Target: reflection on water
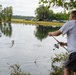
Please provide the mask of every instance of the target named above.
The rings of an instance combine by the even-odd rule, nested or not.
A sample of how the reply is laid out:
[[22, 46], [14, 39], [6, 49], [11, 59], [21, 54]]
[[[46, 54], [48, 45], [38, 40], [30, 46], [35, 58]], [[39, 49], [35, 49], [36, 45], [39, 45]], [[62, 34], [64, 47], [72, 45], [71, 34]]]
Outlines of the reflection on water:
[[10, 21], [9, 23], [3, 22], [4, 23], [0, 22], [0, 36], [1, 38], [2, 34], [6, 36], [12, 37], [10, 36], [12, 36], [12, 27]]
[[[35, 31], [34, 30], [34, 35], [39, 39], [37, 40], [41, 40], [41, 41], [45, 38], [47, 38], [49, 30], [50, 31], [52, 31], [50, 32], [58, 30], [60, 27], [45, 26], [37, 25]], [[1, 23], [3, 22], [0, 22], [0, 36], [1, 38], [2, 34], [6, 36], [11, 37], [12, 35], [12, 27], [10, 22], [6, 23], [6, 22]]]
[[[49, 27], [30, 25], [17, 24], [13, 23], [9, 24], [10, 23], [3, 24], [5, 23], [1, 23], [0, 26], [0, 31], [1, 35], [0, 40], [0, 75], [10, 75], [9, 65], [8, 67], [7, 63], [11, 65], [19, 63], [21, 67], [21, 69], [25, 72], [30, 73], [32, 75], [49, 75], [51, 67], [51, 59], [50, 59], [54, 54], [55, 53], [64, 51], [65, 50], [53, 51], [53, 45], [55, 44], [55, 40], [52, 38], [48, 36], [48, 32], [51, 31], [53, 31], [59, 28], [58, 26], [58, 28], [52, 27], [49, 26]], [[60, 37], [62, 37], [61, 35]], [[11, 44], [10, 42], [11, 40]]]
[[48, 26], [42, 26], [38, 25], [37, 27], [36, 25], [36, 28], [34, 32], [35, 36], [39, 39], [37, 40], [41, 40], [41, 41], [45, 38], [47, 38], [49, 30], [50, 31], [52, 31], [50, 32], [58, 30], [60, 27], [56, 27]]
[[[4, 23], [0, 22], [0, 37], [4, 36], [9, 37], [13, 36], [12, 35], [12, 27], [10, 22], [2, 22]], [[11, 44], [10, 49], [14, 44], [14, 40], [11, 40]]]

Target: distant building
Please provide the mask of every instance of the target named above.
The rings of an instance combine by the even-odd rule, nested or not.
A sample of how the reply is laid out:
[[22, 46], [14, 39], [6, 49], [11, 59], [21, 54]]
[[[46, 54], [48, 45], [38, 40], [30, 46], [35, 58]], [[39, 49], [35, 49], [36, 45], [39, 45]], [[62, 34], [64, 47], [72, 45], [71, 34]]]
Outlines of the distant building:
[[39, 21], [39, 19], [33, 18], [32, 17], [31, 21]]
[[52, 20], [52, 22], [59, 22], [56, 20]]
[[25, 17], [25, 20], [30, 20], [34, 17]]
[[59, 20], [59, 22], [63, 22], [64, 23], [68, 21], [69, 20]]

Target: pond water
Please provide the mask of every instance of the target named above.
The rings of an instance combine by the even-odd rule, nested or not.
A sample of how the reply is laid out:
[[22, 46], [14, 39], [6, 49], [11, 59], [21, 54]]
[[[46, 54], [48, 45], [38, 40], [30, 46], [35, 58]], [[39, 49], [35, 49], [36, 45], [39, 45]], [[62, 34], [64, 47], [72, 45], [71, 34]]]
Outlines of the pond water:
[[[58, 53], [65, 52], [66, 50], [60, 47], [61, 48], [57, 49], [53, 50], [55, 42], [56, 43], [57, 43], [53, 38], [48, 36], [48, 31], [53, 31], [59, 28], [60, 27], [55, 28], [57, 27], [46, 27], [37, 25], [36, 27], [36, 25], [22, 24], [11, 23], [11, 25], [9, 24], [2, 24], [4, 23], [0, 24], [0, 75], [10, 75], [11, 71], [10, 66], [8, 65], [18, 64], [16, 63], [20, 64], [21, 70], [25, 72], [26, 73], [30, 73], [32, 75], [49, 75], [51, 70], [51, 57]], [[66, 36], [63, 37], [62, 35], [57, 37], [56, 38], [60, 41], [66, 41]]]

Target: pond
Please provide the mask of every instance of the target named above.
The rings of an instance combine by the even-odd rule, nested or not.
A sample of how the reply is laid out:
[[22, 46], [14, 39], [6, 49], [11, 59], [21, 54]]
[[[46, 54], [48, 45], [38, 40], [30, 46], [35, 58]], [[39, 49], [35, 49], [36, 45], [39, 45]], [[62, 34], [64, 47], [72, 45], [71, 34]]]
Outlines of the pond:
[[[9, 24], [11, 23], [0, 23], [0, 75], [10, 75], [11, 71], [10, 66], [8, 65], [18, 64], [16, 63], [20, 64], [21, 69], [26, 73], [30, 73], [32, 75], [49, 75], [51, 70], [51, 57], [58, 53], [65, 52], [66, 50], [61, 47], [58, 49], [53, 50], [54, 48], [54, 44], [58, 43], [52, 38], [53, 37], [48, 36], [48, 32], [51, 31], [53, 31], [58, 29], [61, 27], [55, 27], [47, 26], [49, 27], [45, 26], [44, 28], [44, 26], [24, 24], [13, 23]], [[66, 41], [66, 36], [62, 36], [62, 35], [55, 38], [59, 40], [60, 41]]]

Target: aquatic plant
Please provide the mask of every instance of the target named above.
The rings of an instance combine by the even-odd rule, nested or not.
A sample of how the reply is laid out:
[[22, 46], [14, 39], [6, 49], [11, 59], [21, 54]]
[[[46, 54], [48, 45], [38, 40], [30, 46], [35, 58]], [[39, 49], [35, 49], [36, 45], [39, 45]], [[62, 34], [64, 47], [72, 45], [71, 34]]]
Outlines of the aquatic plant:
[[30, 75], [30, 73], [26, 73], [21, 70], [23, 69], [21, 69], [19, 64], [15, 64], [10, 66], [11, 72], [11, 74], [9, 75]]

